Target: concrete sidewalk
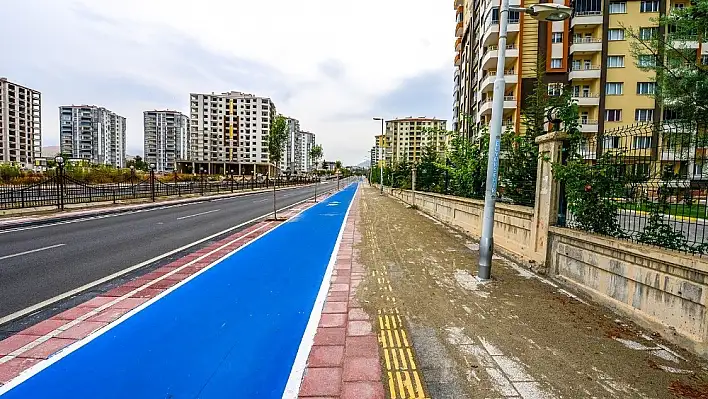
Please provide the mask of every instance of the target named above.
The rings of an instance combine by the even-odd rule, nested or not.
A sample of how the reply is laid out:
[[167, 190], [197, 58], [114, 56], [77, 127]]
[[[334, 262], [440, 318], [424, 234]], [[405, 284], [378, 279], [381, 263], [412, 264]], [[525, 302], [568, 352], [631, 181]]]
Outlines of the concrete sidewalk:
[[[421, 372], [425, 396], [433, 398], [679, 398], [708, 398], [708, 362], [667, 343], [657, 334], [642, 329], [602, 307], [563, 289], [558, 283], [535, 275], [510, 260], [495, 257], [492, 282], [480, 285], [475, 278], [479, 247], [472, 239], [389, 197], [379, 195], [377, 190], [368, 187], [363, 190], [360, 221], [362, 241], [358, 246], [359, 262], [366, 268], [367, 277], [359, 288], [358, 300], [370, 315], [392, 313], [400, 316], [411, 340], [417, 364], [412, 370]], [[411, 398], [411, 389], [390, 380], [405, 365], [382, 356], [383, 375], [389, 378], [387, 398]], [[384, 322], [376, 326], [383, 356], [390, 341]]]

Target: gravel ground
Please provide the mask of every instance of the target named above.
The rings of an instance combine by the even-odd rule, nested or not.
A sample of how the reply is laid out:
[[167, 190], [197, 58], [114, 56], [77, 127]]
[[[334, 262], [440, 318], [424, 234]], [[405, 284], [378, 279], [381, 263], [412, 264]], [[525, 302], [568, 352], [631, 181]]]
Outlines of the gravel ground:
[[[565, 291], [555, 282], [534, 275], [510, 260], [495, 257], [492, 282], [481, 284], [475, 278], [479, 247], [472, 239], [389, 197], [380, 196], [376, 190], [367, 186], [363, 191], [361, 210], [362, 241], [358, 247], [359, 261], [371, 272], [359, 291], [359, 299], [371, 314], [390, 305], [386, 297], [392, 294], [410, 332], [428, 393], [433, 398], [494, 398], [499, 397], [548, 398], [708, 398], [708, 363], [663, 341], [657, 334], [642, 329], [605, 308]], [[390, 292], [375, 281], [373, 271], [377, 276], [386, 275], [390, 281]]]

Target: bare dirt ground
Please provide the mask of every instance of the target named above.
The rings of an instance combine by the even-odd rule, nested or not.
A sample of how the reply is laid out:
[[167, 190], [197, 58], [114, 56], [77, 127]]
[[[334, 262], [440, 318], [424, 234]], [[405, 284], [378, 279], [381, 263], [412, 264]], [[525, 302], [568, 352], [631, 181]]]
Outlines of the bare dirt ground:
[[[410, 332], [428, 394], [431, 398], [487, 398], [510, 397], [537, 398], [708, 398], [708, 362], [664, 342], [658, 335], [642, 329], [602, 307], [565, 291], [555, 282], [536, 276], [509, 260], [496, 258], [493, 267], [493, 281], [481, 285], [475, 278], [478, 258], [477, 244], [472, 240], [392, 198], [379, 195], [376, 189], [365, 187], [362, 196], [360, 227], [362, 231], [362, 241], [357, 249], [359, 260], [367, 269], [369, 277], [359, 289], [359, 300], [372, 315], [390, 305], [385, 296], [393, 295]], [[386, 289], [372, 276], [388, 275], [391, 287]]]

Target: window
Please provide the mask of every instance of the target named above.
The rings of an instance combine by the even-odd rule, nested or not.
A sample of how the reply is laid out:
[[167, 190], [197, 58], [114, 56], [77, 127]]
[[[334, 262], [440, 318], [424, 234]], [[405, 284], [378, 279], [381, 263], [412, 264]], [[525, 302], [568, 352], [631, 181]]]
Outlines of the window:
[[608, 82], [606, 85], [606, 95], [622, 95], [623, 93], [623, 83], [621, 82]]
[[617, 14], [626, 13], [626, 2], [610, 2], [609, 11], [610, 14]]
[[611, 41], [618, 41], [626, 39], [624, 35], [625, 33], [624, 29], [609, 29], [608, 32], [608, 40]]
[[622, 110], [620, 109], [607, 109], [609, 110], [605, 110], [605, 121], [615, 121], [613, 122], [621, 121], [621, 116]]
[[553, 32], [552, 35], [552, 43], [562, 43], [563, 41], [563, 32]]
[[624, 67], [624, 57], [625, 56], [622, 55], [618, 56], [608, 56], [607, 61], [607, 67], [610, 68], [617, 68]]
[[704, 65], [708, 65], [708, 55], [701, 55], [701, 64]]
[[548, 94], [551, 96], [559, 96], [562, 94], [563, 88], [563, 83], [552, 83], [548, 84]]
[[552, 58], [551, 61], [551, 69], [558, 69], [562, 68], [562, 59], [560, 58]]
[[619, 137], [615, 136], [605, 136], [603, 140], [603, 148], [608, 149], [614, 149], [619, 147]]
[[650, 67], [655, 65], [655, 57], [652, 55], [639, 55], [638, 60], [638, 66], [641, 67]]
[[637, 94], [644, 95], [651, 95], [655, 94], [656, 84], [655, 82], [638, 82], [637, 85]]
[[641, 29], [640, 27], [639, 35], [640, 39], [645, 40], [649, 40], [657, 36], [658, 32], [658, 27], [642, 27]]
[[638, 149], [647, 149], [651, 147], [651, 136], [641, 136], [637, 137], [633, 137], [633, 148]]
[[644, 13], [657, 12], [659, 11], [659, 1], [657, 0], [643, 0], [640, 4], [640, 12]]
[[653, 117], [654, 109], [636, 109], [635, 112], [635, 121], [644, 122], [652, 121]]

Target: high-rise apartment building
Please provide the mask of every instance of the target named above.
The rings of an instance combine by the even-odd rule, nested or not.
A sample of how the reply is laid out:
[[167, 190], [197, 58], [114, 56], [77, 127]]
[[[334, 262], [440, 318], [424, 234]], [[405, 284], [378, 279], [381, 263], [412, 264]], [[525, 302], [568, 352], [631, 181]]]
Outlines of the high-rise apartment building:
[[144, 159], [146, 163], [155, 164], [157, 172], [172, 172], [176, 170], [176, 164], [177, 160], [187, 159], [189, 154], [189, 120], [187, 116], [178, 111], [164, 110], [156, 110], [152, 111], [144, 111]]
[[240, 92], [232, 91], [220, 94], [190, 94], [190, 168], [197, 170], [204, 169], [210, 173], [224, 174], [232, 170], [238, 174], [248, 174], [257, 173], [266, 174], [273, 173], [274, 168], [269, 159], [268, 140], [270, 125], [276, 111], [273, 102], [268, 98]]
[[445, 132], [447, 121], [433, 118], [417, 117], [419, 118], [408, 117], [385, 121], [386, 128], [384, 137], [377, 136], [377, 146], [382, 147], [385, 159], [387, 163], [418, 162], [427, 146], [432, 145], [441, 155], [447, 150], [447, 138]]
[[59, 106], [60, 126], [60, 146], [62, 154], [68, 154], [73, 158], [85, 160], [93, 164], [110, 165], [117, 167], [125, 167], [126, 149], [126, 119], [102, 107], [86, 105]]
[[[652, 95], [655, 89], [652, 73], [641, 70], [636, 63], [649, 61], [635, 59], [631, 52], [631, 38], [624, 28], [630, 28], [641, 37], [648, 38], [659, 32], [656, 20], [674, 9], [689, 6], [688, 0], [637, 0], [621, 1], [577, 0], [573, 2], [574, 14], [570, 20], [555, 22], [540, 22], [523, 13], [513, 11], [509, 13], [508, 37], [504, 70], [506, 84], [503, 105], [503, 124], [523, 134], [520, 112], [533, 88], [536, 75], [535, 69], [539, 58], [550, 93], [559, 92], [563, 86], [569, 85], [580, 112], [581, 130], [589, 135], [637, 122], [660, 121], [665, 111]], [[455, 87], [454, 91], [453, 112], [459, 123], [452, 128], [467, 133], [469, 126], [464, 120], [469, 119], [471, 124], [489, 124], [498, 56], [499, 21], [498, 2], [488, 1], [454, 0], [457, 18], [456, 27]], [[694, 38], [683, 43], [696, 49], [695, 60], [708, 64], [708, 48]], [[510, 0], [510, 6], [521, 7], [520, 0]], [[566, 4], [561, 0], [553, 0], [557, 3]]]
[[35, 158], [41, 157], [41, 92], [8, 81], [6, 78], [0, 78], [0, 163], [11, 163], [24, 168], [32, 168]]
[[286, 118], [288, 137], [283, 153], [283, 161], [280, 166], [283, 172], [294, 174], [301, 174], [308, 173], [313, 170], [313, 164], [309, 155], [312, 148], [315, 144], [315, 134], [300, 130], [300, 125], [298, 120], [293, 118]]
[[312, 149], [316, 144], [316, 138], [314, 133], [303, 131], [301, 131], [298, 137], [296, 148], [296, 156], [298, 160], [299, 173], [311, 173], [316, 167], [310, 155]]

